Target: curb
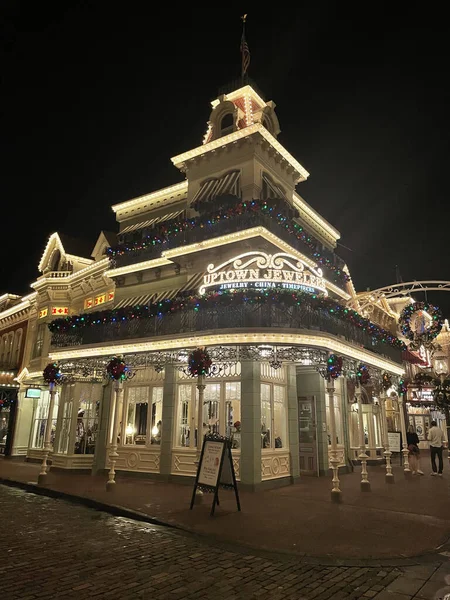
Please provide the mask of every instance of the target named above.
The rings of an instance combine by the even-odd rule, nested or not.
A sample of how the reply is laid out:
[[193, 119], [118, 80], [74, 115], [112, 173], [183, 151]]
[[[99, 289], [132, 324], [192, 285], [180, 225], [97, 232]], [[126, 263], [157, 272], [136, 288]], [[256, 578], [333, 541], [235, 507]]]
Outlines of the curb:
[[0, 485], [21, 489], [27, 492], [56, 499], [60, 499], [116, 516], [167, 528], [182, 534], [194, 537], [199, 541], [221, 547], [226, 551], [248, 555], [249, 553], [279, 561], [298, 561], [319, 566], [375, 567], [379, 568], [388, 567], [398, 568], [433, 562], [443, 562], [449, 559], [439, 554], [438, 550], [442, 550], [448, 542], [442, 544], [439, 548], [414, 557], [368, 558], [340, 558], [329, 556], [309, 556], [305, 554], [295, 553], [288, 550], [279, 550], [273, 551], [244, 544], [232, 542], [210, 534], [201, 533], [177, 524], [171, 524], [141, 512], [118, 505], [103, 502], [87, 497], [60, 491], [31, 482], [24, 482], [0, 477]]

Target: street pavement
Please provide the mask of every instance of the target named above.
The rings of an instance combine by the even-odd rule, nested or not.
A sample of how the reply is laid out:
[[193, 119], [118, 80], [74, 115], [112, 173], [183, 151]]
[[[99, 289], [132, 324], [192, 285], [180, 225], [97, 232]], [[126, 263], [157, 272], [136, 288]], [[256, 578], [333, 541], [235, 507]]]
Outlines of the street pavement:
[[[365, 600], [373, 598], [377, 600], [438, 600], [450, 592], [445, 580], [450, 574], [450, 562], [445, 554], [408, 566], [358, 566], [321, 564], [285, 554], [271, 554], [238, 546], [209, 541], [194, 534], [119, 517], [65, 500], [40, 495], [0, 484], [0, 596], [2, 600], [29, 600], [41, 598], [75, 599], [100, 598], [127, 600], [145, 598], [156, 600], [171, 599], [226, 600], [248, 599], [275, 600]], [[259, 535], [265, 536], [263, 521]]]

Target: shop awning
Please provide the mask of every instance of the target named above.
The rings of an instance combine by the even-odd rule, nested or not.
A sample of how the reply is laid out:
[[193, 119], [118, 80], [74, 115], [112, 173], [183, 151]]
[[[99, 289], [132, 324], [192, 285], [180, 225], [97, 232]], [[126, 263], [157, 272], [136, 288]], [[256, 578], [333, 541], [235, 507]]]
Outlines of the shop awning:
[[155, 224], [159, 222], [164, 222], [175, 218], [179, 216], [184, 210], [178, 210], [180, 211], [173, 212], [166, 215], [130, 225], [121, 230], [118, 235], [120, 235], [134, 231], [150, 227]]
[[172, 299], [183, 292], [192, 291], [195, 295], [203, 279], [203, 273], [198, 273], [189, 279], [182, 287], [144, 295], [126, 298], [121, 300], [113, 307], [116, 309], [132, 306], [143, 306], [161, 301], [167, 299]]
[[228, 194], [234, 195], [238, 197], [240, 196], [240, 171], [232, 171], [217, 179], [212, 179], [204, 182], [195, 196], [192, 201], [193, 204], [205, 201], [213, 200], [214, 198]]
[[421, 357], [419, 353], [407, 349], [402, 352], [402, 358], [403, 360], [412, 364], [417, 364], [424, 367], [428, 366], [427, 362]]

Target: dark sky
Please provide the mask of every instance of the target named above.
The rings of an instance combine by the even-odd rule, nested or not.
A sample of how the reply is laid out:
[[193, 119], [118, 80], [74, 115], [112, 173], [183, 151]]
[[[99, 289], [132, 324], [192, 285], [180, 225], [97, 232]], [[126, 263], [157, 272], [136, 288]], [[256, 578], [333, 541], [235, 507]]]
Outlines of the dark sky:
[[[240, 75], [241, 6], [234, 13], [209, 5], [191, 10], [170, 7], [158, 15], [155, 3], [139, 2], [116, 3], [99, 1], [30, 2], [0, 0], [1, 166], [0, 187], [3, 253], [0, 293], [27, 293], [38, 274], [37, 266], [49, 234], [56, 230], [95, 241], [101, 229], [117, 231], [112, 205], [183, 180], [169, 158], [201, 144], [217, 89]], [[341, 3], [325, 1], [298, 5], [295, 9], [248, 10], [247, 39], [251, 54], [250, 74], [268, 100], [275, 100], [281, 127], [280, 141], [311, 174], [307, 182], [298, 185], [297, 191], [342, 233], [339, 254], [347, 261], [357, 290], [380, 287], [396, 281], [396, 264], [403, 280], [450, 279], [448, 263], [449, 215], [448, 203], [449, 141], [448, 27], [445, 14], [418, 3], [416, 8], [400, 3]], [[429, 294], [450, 316], [450, 293]]]

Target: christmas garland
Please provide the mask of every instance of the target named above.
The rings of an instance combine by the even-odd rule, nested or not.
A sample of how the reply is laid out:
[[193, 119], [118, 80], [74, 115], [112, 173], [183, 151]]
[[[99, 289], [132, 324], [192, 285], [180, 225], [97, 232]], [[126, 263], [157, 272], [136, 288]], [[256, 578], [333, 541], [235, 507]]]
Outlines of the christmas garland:
[[244, 304], [272, 304], [287, 307], [304, 305], [317, 312], [321, 312], [331, 318], [349, 323], [366, 332], [378, 341], [399, 349], [404, 350], [406, 345], [388, 331], [379, 327], [353, 309], [348, 308], [327, 297], [312, 295], [306, 292], [292, 292], [281, 289], [260, 290], [210, 292], [200, 297], [188, 294], [146, 305], [101, 311], [57, 319], [49, 323], [49, 328], [52, 333], [68, 333], [81, 328], [111, 323], [125, 322], [130, 320], [160, 317], [180, 311], [192, 310], [196, 312], [209, 307], [226, 306], [238, 306]]
[[43, 378], [45, 382], [51, 384], [60, 383], [61, 381], [62, 374], [57, 364], [58, 363], [49, 363], [45, 368], [43, 372]]
[[[441, 310], [437, 307], [427, 302], [417, 302], [407, 306], [403, 309], [399, 319], [399, 324], [403, 335], [414, 343], [410, 346], [414, 349], [422, 345], [428, 345], [440, 332], [444, 322], [443, 316]], [[420, 334], [412, 330], [411, 325], [412, 316], [419, 311], [425, 311], [430, 316], [432, 320], [428, 329]]]
[[399, 396], [400, 395], [406, 395], [408, 387], [408, 380], [406, 379], [401, 378], [399, 382], [398, 389]]
[[129, 376], [130, 372], [129, 368], [121, 357], [113, 357], [107, 365], [106, 370], [107, 374], [110, 379], [117, 381], [122, 381], [126, 380]]
[[385, 372], [384, 372], [382, 376], [382, 386], [385, 391], [392, 387], [392, 379], [389, 373]]
[[190, 353], [188, 359], [188, 370], [189, 374], [193, 377], [203, 376], [208, 375], [212, 362], [209, 354], [207, 350], [203, 348], [197, 348]]
[[361, 363], [360, 364], [357, 371], [357, 376], [358, 380], [361, 385], [365, 385], [370, 381], [371, 377], [368, 367], [365, 364]]
[[336, 379], [342, 374], [343, 364], [343, 358], [335, 354], [330, 354], [327, 363], [327, 376], [332, 379]]
[[285, 203], [278, 200], [270, 200], [270, 206], [267, 201], [257, 200], [244, 202], [235, 197], [228, 197], [215, 199], [219, 203], [215, 212], [188, 219], [172, 219], [155, 225], [147, 236], [121, 243], [113, 247], [108, 248], [107, 253], [111, 258], [144, 249], [148, 247], [166, 244], [170, 238], [179, 236], [186, 231], [198, 228], [212, 227], [218, 223], [245, 214], [263, 214], [269, 216], [276, 223], [291, 235], [303, 243], [312, 251], [312, 255], [318, 264], [334, 272], [338, 280], [345, 282], [350, 280], [349, 275], [340, 267], [333, 264], [334, 253], [324, 249], [321, 251], [317, 250], [321, 245], [319, 241], [305, 231], [302, 226], [288, 218], [285, 213]]

